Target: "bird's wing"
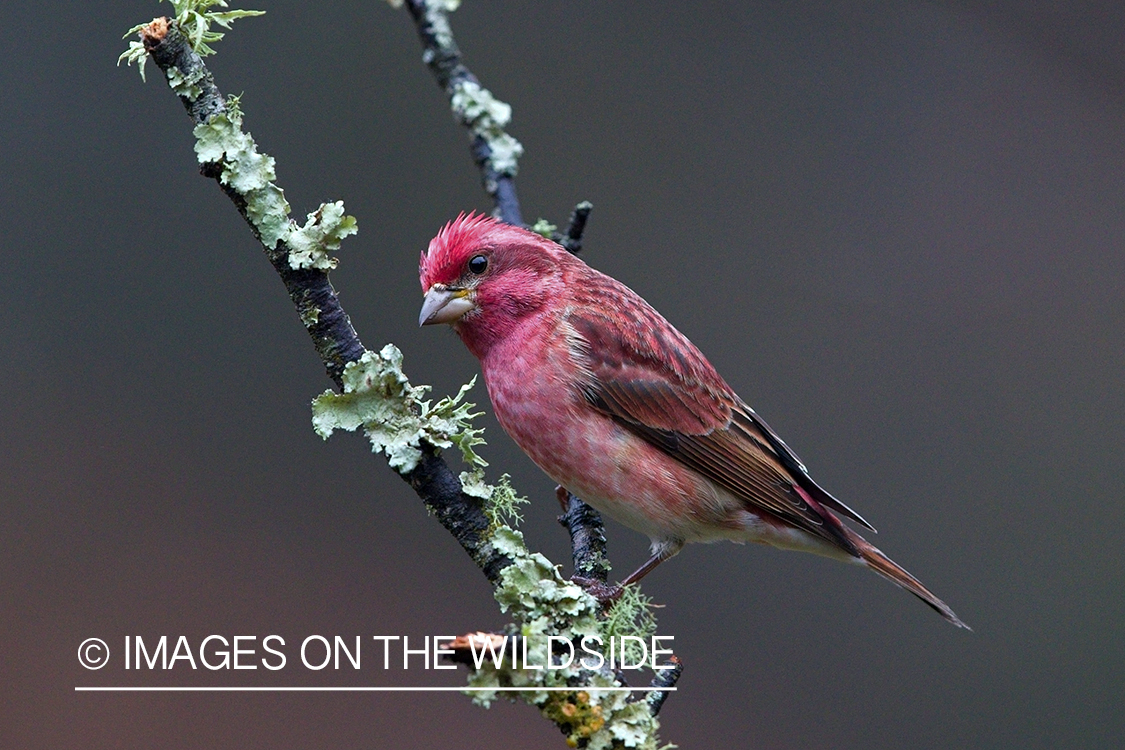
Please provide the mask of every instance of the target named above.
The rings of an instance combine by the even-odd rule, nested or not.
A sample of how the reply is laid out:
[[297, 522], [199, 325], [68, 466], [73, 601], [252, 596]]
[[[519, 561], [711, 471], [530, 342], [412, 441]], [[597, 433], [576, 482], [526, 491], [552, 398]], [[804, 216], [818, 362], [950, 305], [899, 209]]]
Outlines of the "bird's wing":
[[625, 308], [612, 314], [596, 305], [580, 304], [570, 308], [564, 317], [571, 333], [571, 348], [580, 366], [587, 372], [582, 392], [589, 403], [647, 441], [742, 499], [750, 510], [766, 514], [822, 538], [851, 553], [859, 554], [837, 518], [820, 506], [827, 505], [866, 525], [864, 520], [814, 483], [796, 456], [750, 408], [742, 402], [695, 347], [640, 298], [622, 286], [627, 294]]

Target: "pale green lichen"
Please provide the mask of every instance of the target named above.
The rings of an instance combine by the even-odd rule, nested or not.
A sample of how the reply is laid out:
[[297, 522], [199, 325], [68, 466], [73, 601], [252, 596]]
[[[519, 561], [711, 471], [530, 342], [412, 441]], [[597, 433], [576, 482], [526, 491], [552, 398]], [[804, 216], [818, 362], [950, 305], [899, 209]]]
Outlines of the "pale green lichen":
[[523, 522], [523, 517], [519, 510], [519, 506], [530, 503], [526, 497], [518, 495], [510, 483], [510, 478], [509, 474], [503, 474], [495, 486], [485, 485], [488, 489], [484, 511], [492, 523], [494, 529], [503, 526], [514, 526]]
[[539, 218], [529, 230], [547, 239], [551, 239], [558, 227], [547, 220], [543, 218]]
[[[522, 533], [508, 527], [501, 527], [493, 534], [492, 543], [496, 549], [512, 559], [514, 563], [501, 573], [501, 582], [494, 595], [504, 612], [511, 611], [518, 619], [527, 622], [545, 616], [556, 617], [560, 612], [573, 618], [584, 614], [595, 618], [599, 607], [596, 600], [576, 584], [562, 578], [556, 566], [540, 553], [532, 553], [527, 550]], [[596, 625], [593, 629], [583, 628], [583, 632], [596, 633]]]
[[[129, 65], [137, 64], [139, 73], [144, 83], [146, 80], [146, 74], [145, 70], [148, 58], [148, 53], [141, 41], [137, 40], [132, 40], [125, 51], [118, 58], [118, 66], [123, 62]], [[142, 24], [131, 29], [126, 33], [124, 39], [139, 32], [146, 24]]]
[[170, 67], [165, 72], [167, 81], [171, 89], [179, 96], [193, 101], [200, 96], [202, 90], [197, 84], [204, 76], [204, 70], [201, 66], [191, 76], [185, 76], [177, 67]]
[[[623, 636], [633, 636], [642, 638], [646, 642], [650, 642], [650, 638], [656, 634], [657, 624], [653, 611], [652, 599], [641, 593], [638, 585], [630, 585], [625, 587], [617, 600], [606, 613], [602, 626], [602, 632], [606, 637], [619, 638]], [[625, 641], [625, 656], [631, 664], [643, 658], [636, 641]]]
[[196, 155], [201, 164], [222, 163], [220, 181], [242, 195], [246, 203], [246, 213], [264, 245], [272, 250], [283, 240], [290, 249], [289, 263], [293, 269], [312, 268], [324, 270], [335, 268], [337, 261], [328, 254], [339, 250], [342, 239], [358, 232], [356, 218], [345, 214], [342, 202], [325, 203], [308, 215], [305, 224], [300, 225], [289, 218], [290, 207], [284, 196], [284, 191], [273, 182], [276, 178], [275, 159], [259, 151], [251, 135], [242, 130], [242, 115], [238, 98], [228, 101], [228, 111], [218, 113], [194, 129]]
[[482, 138], [489, 145], [491, 166], [498, 173], [515, 177], [518, 171], [518, 159], [523, 153], [523, 146], [504, 130], [511, 118], [511, 107], [493, 96], [488, 90], [471, 80], [460, 80], [454, 86], [451, 96], [451, 106], [454, 114], [473, 134]]
[[214, 49], [207, 45], [220, 41], [225, 33], [211, 30], [211, 25], [215, 24], [229, 30], [232, 22], [241, 18], [265, 15], [265, 11], [250, 10], [212, 11], [214, 7], [229, 7], [225, 0], [169, 0], [174, 8], [176, 22], [191, 44], [193, 49], [202, 57], [214, 54]]
[[507, 526], [517, 525], [523, 521], [523, 517], [519, 510], [519, 506], [530, 503], [526, 497], [518, 495], [510, 483], [510, 475], [503, 474], [496, 485], [490, 485], [485, 480], [483, 467], [478, 467], [468, 471], [462, 471], [459, 476], [463, 492], [467, 495], [484, 500], [483, 511], [488, 518], [492, 530]]
[[[459, 477], [462, 487], [462, 491], [467, 495], [487, 501], [491, 499], [494, 493], [494, 487], [488, 484], [485, 480], [483, 469], [478, 468], [470, 471], [464, 471], [460, 473]], [[504, 475], [503, 479], [508, 475]]]
[[[475, 386], [476, 378], [474, 375], [468, 383], [464, 384], [456, 395], [452, 397], [446, 396], [430, 409], [429, 402], [422, 402], [422, 417], [431, 421], [435, 434], [445, 435], [450, 443], [462, 451], [462, 461], [475, 469], [485, 467], [489, 464], [474, 451], [475, 446], [486, 444], [482, 436], [485, 429], [471, 427], [471, 421], [483, 413], [471, 411], [476, 407], [475, 403], [462, 403], [462, 399]], [[444, 448], [450, 446], [443, 441], [433, 445]]]
[[[562, 578], [556, 566], [541, 554], [529, 552], [521, 533], [504, 525], [493, 532], [490, 543], [513, 562], [502, 572], [495, 596], [502, 610], [512, 615], [518, 624], [508, 631], [527, 639], [529, 660], [534, 664], [546, 664], [548, 657], [548, 636], [556, 636], [577, 642], [584, 636], [598, 636], [607, 642], [610, 635], [651, 635], [651, 612], [646, 620], [639, 610], [649, 610], [648, 601], [635, 592], [624, 595], [605, 620], [599, 618], [599, 603], [582, 588]], [[582, 745], [591, 750], [607, 750], [615, 746], [656, 750], [659, 724], [644, 701], [630, 701], [628, 691], [596, 689], [621, 687], [613, 673], [606, 668], [596, 671], [582, 669], [576, 660], [570, 667], [545, 669], [517, 669], [502, 661], [499, 667], [487, 658], [470, 674], [469, 685], [474, 688], [513, 687], [551, 687], [581, 684], [572, 691], [526, 691], [518, 694], [527, 702], [538, 707], [542, 714], [565, 729], [570, 746]], [[473, 701], [486, 707], [500, 695], [497, 691], [473, 691]], [[644, 623], [643, 631], [637, 629], [637, 623]]]
[[272, 182], [276, 177], [274, 158], [259, 152], [250, 134], [242, 132], [242, 112], [236, 107], [219, 113], [197, 126], [193, 132], [197, 140], [195, 150], [200, 164], [221, 163], [223, 167], [220, 178], [222, 183], [231, 187], [245, 198], [247, 215], [257, 231], [262, 243], [271, 250], [294, 229], [301, 229], [288, 218], [290, 208], [281, 188]]
[[327, 391], [313, 400], [313, 425], [317, 433], [326, 439], [337, 429], [354, 431], [362, 428], [376, 452], [384, 453], [393, 469], [406, 474], [416, 467], [422, 455], [420, 444], [424, 441], [438, 448], [459, 447], [466, 463], [473, 467], [487, 465], [472, 449], [484, 441], [479, 437], [483, 430], [471, 427], [474, 404], [461, 402], [473, 383], [463, 386], [456, 396], [444, 398], [435, 404], [423, 399], [430, 386], [412, 386], [401, 368], [403, 355], [394, 345], [388, 344], [378, 353], [366, 351], [359, 360], [347, 364], [343, 373], [344, 393]]
[[[229, 7], [224, 0], [168, 0], [173, 6], [174, 20], [194, 51], [201, 57], [212, 55], [216, 51], [208, 45], [217, 42], [224, 38], [224, 33], [211, 30], [212, 23], [229, 30], [232, 22], [241, 18], [264, 15], [265, 11], [247, 10], [213, 11], [214, 7]], [[142, 80], [145, 80], [145, 65], [147, 61], [147, 53], [141, 41], [131, 41], [128, 48], [118, 59], [118, 66], [123, 61], [130, 65], [137, 63]], [[127, 38], [136, 34], [150, 24], [146, 23], [131, 28], [122, 38]]]
[[293, 227], [287, 236], [286, 241], [290, 249], [289, 260], [290, 266], [295, 269], [310, 268], [329, 270], [336, 267], [338, 261], [328, 253], [338, 251], [343, 237], [358, 233], [355, 217], [345, 215], [342, 201], [322, 204], [314, 213], [308, 214], [306, 224]]

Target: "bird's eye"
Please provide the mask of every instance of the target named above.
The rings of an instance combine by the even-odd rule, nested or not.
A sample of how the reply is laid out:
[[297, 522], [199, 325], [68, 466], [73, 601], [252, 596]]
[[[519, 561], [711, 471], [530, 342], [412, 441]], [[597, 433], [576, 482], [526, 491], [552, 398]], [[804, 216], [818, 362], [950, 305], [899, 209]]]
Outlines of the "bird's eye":
[[482, 274], [487, 269], [488, 263], [488, 259], [483, 255], [476, 255], [468, 262], [468, 270], [472, 273], [477, 275]]

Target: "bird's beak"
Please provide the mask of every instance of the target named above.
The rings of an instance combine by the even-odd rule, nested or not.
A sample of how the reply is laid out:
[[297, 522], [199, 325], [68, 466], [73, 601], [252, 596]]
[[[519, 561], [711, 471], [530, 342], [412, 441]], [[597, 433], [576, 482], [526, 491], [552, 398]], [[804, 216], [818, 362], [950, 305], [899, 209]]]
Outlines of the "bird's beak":
[[476, 307], [472, 299], [470, 290], [464, 289], [451, 289], [436, 283], [425, 295], [419, 318], [419, 326], [431, 324], [450, 323], [454, 322]]

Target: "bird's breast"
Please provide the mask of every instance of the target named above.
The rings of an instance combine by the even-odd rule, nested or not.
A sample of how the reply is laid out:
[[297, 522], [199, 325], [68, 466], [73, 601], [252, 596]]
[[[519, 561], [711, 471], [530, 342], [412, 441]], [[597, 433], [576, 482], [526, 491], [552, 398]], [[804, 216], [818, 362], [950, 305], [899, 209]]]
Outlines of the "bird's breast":
[[501, 426], [546, 474], [606, 514], [653, 538], [701, 539], [710, 535], [706, 531], [729, 513], [727, 500], [718, 496], [709, 482], [594, 408], [583, 397], [581, 388], [585, 375], [563, 329], [538, 320], [536, 325], [493, 346], [482, 360], [482, 370], [494, 411]]

